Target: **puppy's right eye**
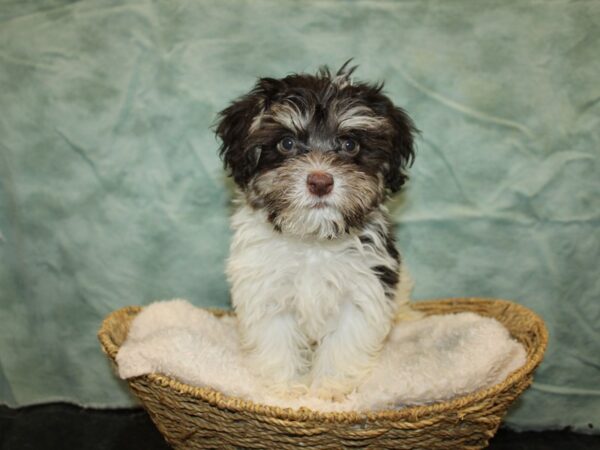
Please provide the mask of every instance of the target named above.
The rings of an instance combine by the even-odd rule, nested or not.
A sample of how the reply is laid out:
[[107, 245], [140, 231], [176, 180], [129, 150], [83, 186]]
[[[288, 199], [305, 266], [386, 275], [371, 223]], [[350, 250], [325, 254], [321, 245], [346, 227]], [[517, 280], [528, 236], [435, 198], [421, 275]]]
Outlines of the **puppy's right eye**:
[[295, 146], [295, 141], [293, 138], [289, 137], [285, 137], [278, 143], [278, 147], [279, 151], [285, 154], [288, 154], [292, 152]]

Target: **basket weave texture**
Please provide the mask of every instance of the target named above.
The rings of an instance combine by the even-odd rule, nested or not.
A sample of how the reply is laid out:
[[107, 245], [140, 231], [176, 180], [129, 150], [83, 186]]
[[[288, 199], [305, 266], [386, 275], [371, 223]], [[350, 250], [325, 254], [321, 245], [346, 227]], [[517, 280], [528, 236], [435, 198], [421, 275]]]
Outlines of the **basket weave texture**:
[[[139, 399], [166, 440], [175, 449], [290, 449], [295, 448], [328, 449], [353, 448], [429, 450], [440, 449], [484, 449], [497, 430], [510, 404], [531, 384], [533, 372], [542, 360], [547, 343], [547, 330], [541, 318], [527, 308], [505, 300], [473, 298], [457, 298], [414, 303], [414, 307], [428, 315], [470, 312], [498, 319], [525, 348], [527, 353], [526, 364], [511, 374], [504, 381], [489, 388], [443, 402], [394, 410], [363, 412], [319, 412], [303, 408], [296, 410], [263, 405], [225, 395], [213, 389], [194, 387], [160, 374], [152, 374], [128, 379], [129, 387]], [[124, 342], [132, 319], [141, 311], [141, 307], [127, 307], [111, 313], [104, 321], [98, 335], [103, 349], [114, 365], [119, 346]], [[217, 317], [228, 312], [211, 310]]]

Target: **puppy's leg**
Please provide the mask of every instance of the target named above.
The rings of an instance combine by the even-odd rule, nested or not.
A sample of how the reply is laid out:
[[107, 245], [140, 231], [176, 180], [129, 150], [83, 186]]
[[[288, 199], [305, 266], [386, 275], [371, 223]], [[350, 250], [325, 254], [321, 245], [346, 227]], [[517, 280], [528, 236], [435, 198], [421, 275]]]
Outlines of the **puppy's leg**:
[[301, 333], [293, 316], [289, 313], [279, 313], [274, 315], [264, 316], [248, 324], [240, 319], [240, 329], [243, 347], [246, 351], [246, 356], [251, 370], [260, 380], [269, 385], [270, 389], [284, 395], [298, 395], [303, 389], [300, 379], [308, 368], [306, 339]]
[[311, 373], [312, 383], [311, 388], [315, 394], [322, 398], [332, 400], [340, 400], [360, 383], [370, 371], [380, 351], [393, 323], [392, 317], [393, 312], [385, 308], [379, 308], [367, 315], [362, 308], [354, 304], [347, 303], [342, 306], [340, 317], [335, 330], [325, 337], [316, 351], [314, 363]]

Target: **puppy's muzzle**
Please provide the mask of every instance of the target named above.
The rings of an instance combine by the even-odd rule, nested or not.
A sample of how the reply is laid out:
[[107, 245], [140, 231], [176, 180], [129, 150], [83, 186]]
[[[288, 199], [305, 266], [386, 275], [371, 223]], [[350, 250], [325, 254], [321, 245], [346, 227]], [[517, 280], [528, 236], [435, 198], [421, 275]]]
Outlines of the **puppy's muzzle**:
[[324, 196], [328, 194], [333, 190], [334, 180], [332, 175], [326, 172], [319, 171], [310, 173], [307, 178], [307, 184], [309, 192], [320, 197]]

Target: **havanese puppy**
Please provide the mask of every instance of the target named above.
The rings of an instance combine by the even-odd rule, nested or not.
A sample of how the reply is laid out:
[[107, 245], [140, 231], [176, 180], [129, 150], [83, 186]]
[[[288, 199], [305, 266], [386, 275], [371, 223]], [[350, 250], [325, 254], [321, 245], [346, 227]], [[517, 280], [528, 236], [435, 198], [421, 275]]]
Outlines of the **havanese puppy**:
[[319, 397], [338, 400], [354, 389], [370, 371], [394, 323], [400, 315], [413, 315], [408, 305], [409, 279], [405, 276], [384, 201], [389, 195], [397, 192], [407, 179], [405, 170], [414, 158], [413, 141], [416, 131], [413, 121], [382, 92], [383, 86], [354, 81], [350, 78], [356, 67], [348, 68], [348, 62], [333, 76], [325, 66], [314, 75], [294, 74], [281, 79], [261, 78], [249, 93], [237, 99], [219, 115], [216, 131], [222, 142], [220, 153], [241, 193], [239, 208], [232, 218], [234, 233], [227, 270], [232, 300], [238, 319], [240, 335], [251, 369], [275, 390], [298, 394], [304, 387]]

